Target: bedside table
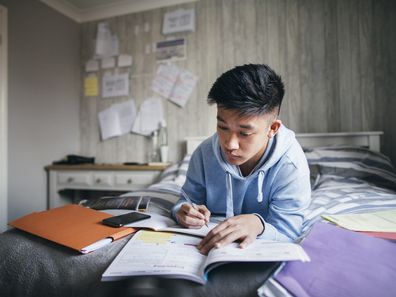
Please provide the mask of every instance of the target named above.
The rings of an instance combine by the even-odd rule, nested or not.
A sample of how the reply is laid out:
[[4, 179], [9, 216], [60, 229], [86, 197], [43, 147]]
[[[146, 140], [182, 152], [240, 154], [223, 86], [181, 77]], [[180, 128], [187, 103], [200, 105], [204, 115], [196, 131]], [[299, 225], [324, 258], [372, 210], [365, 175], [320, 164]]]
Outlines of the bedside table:
[[47, 207], [52, 208], [64, 205], [72, 202], [60, 192], [63, 190], [77, 190], [92, 191], [122, 191], [126, 192], [134, 190], [144, 189], [157, 181], [161, 173], [168, 165], [133, 165], [111, 164], [83, 164], [81, 165], [50, 165], [45, 167], [47, 174]]

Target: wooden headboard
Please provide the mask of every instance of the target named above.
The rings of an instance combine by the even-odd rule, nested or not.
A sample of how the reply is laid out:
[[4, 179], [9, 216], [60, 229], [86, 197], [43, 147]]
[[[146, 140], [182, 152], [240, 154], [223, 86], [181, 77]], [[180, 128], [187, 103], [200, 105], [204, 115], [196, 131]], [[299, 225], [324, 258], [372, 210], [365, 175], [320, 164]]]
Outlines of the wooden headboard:
[[[301, 146], [306, 147], [314, 147], [334, 145], [350, 145], [363, 146], [368, 148], [371, 150], [379, 152], [380, 150], [380, 138], [383, 132], [379, 131], [369, 131], [367, 132], [345, 132], [323, 133], [297, 133], [296, 137], [301, 145]], [[187, 153], [190, 154], [194, 151], [201, 142], [208, 137], [198, 136], [196, 137], [188, 137], [184, 140], [186, 140], [187, 149]]]

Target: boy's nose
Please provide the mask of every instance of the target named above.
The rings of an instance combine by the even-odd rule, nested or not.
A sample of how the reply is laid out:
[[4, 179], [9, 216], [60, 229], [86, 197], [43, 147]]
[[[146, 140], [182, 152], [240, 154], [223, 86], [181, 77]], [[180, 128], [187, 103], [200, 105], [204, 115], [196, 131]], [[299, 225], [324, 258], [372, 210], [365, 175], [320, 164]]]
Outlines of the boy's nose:
[[237, 150], [239, 147], [239, 143], [238, 138], [235, 134], [231, 134], [226, 140], [225, 145], [226, 149], [230, 151]]

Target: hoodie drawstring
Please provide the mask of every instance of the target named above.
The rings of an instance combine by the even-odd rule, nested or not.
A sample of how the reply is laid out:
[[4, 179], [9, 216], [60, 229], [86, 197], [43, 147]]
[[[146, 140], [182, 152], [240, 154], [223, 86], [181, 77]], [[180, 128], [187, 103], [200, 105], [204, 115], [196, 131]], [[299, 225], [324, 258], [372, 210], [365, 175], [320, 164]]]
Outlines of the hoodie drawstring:
[[257, 190], [258, 194], [257, 199], [258, 203], [261, 203], [263, 200], [263, 192], [262, 192], [264, 177], [264, 173], [261, 169], [258, 173], [258, 188]]
[[[226, 198], [226, 218], [228, 218], [234, 216], [233, 203], [233, 193], [232, 180], [232, 176], [230, 172], [226, 171], [226, 191], [227, 189]], [[261, 170], [259, 170], [258, 173], [258, 180], [257, 191], [258, 193], [257, 198], [257, 202], [260, 203], [263, 201], [263, 192], [262, 192], [265, 173]]]
[[232, 182], [232, 178], [231, 173], [227, 171], [226, 174], [226, 187], [227, 191], [226, 202], [226, 218], [228, 218], [234, 216], [233, 205], [233, 195]]

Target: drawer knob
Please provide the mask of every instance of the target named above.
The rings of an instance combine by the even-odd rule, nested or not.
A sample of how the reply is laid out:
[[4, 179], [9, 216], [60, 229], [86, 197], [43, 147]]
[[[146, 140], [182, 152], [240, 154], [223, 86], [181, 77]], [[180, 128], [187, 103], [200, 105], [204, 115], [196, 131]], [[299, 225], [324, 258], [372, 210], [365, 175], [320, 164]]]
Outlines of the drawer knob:
[[132, 179], [130, 177], [127, 181], [128, 184], [131, 184], [132, 183]]
[[69, 183], [73, 182], [74, 178], [73, 177], [69, 177], [67, 180], [68, 184]]
[[101, 183], [101, 179], [99, 178], [97, 178], [96, 181], [96, 183]]

